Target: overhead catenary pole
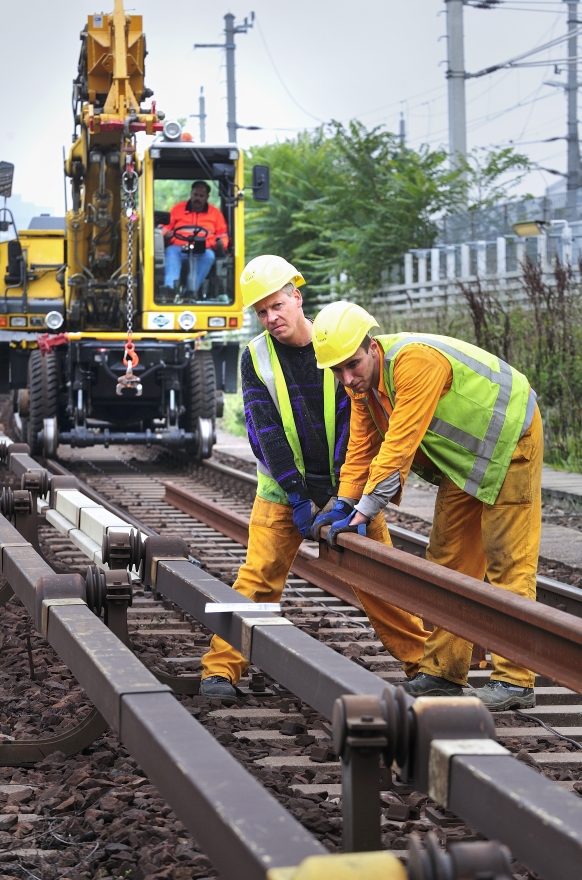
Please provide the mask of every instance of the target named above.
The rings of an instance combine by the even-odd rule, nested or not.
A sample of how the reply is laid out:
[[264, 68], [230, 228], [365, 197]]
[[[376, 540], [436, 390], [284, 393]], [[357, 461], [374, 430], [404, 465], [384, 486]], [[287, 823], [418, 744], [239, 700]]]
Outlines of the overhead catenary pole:
[[465, 92], [464, 32], [463, 31], [463, 0], [445, 0], [447, 17], [447, 32], [448, 64], [446, 76], [448, 81], [449, 139], [449, 153], [451, 165], [454, 169], [463, 163], [459, 160], [467, 158], [467, 151]]
[[578, 65], [577, 58], [578, 46], [577, 29], [579, 25], [578, 18], [578, 0], [566, 0], [568, 7], [568, 31], [571, 35], [568, 41], [568, 74], [566, 90], [568, 109], [568, 119], [567, 142], [568, 147], [567, 166], [567, 199], [569, 220], [577, 219], [577, 204], [578, 192], [581, 182], [580, 153], [577, 104], [578, 92]]
[[227, 122], [228, 138], [229, 142], [236, 143], [237, 139], [235, 67], [234, 15], [229, 13], [224, 16], [225, 24], [225, 35], [227, 90]]
[[203, 86], [200, 89], [199, 102], [199, 112], [196, 114], [190, 114], [190, 118], [199, 118], [199, 139], [200, 143], [206, 143], [206, 138], [205, 121], [207, 116], [205, 110], [205, 99]]
[[235, 35], [241, 33], [245, 33], [253, 26], [254, 18], [254, 12], [250, 13], [250, 23], [246, 17], [241, 25], [234, 25], [234, 14], [228, 13], [224, 16], [225, 25], [224, 32], [226, 41], [222, 44], [194, 44], [194, 49], [201, 48], [221, 48], [226, 50], [227, 94], [227, 127], [229, 143], [236, 143], [238, 126], [236, 118], [236, 90], [235, 67]]
[[205, 124], [206, 117], [205, 108], [205, 103], [204, 90], [202, 86], [200, 90], [199, 101], [199, 135], [201, 143], [205, 143], [206, 139]]
[[402, 111], [400, 115], [399, 130], [399, 139], [401, 148], [404, 148], [406, 144], [406, 129], [404, 117]]

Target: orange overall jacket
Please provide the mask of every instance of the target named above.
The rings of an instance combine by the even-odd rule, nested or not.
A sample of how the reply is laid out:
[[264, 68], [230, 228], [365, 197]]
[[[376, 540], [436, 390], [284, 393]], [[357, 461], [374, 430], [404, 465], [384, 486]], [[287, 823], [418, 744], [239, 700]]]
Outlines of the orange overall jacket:
[[[356, 395], [346, 388], [352, 400], [350, 435], [345, 462], [340, 473], [339, 495], [357, 500], [363, 495], [370, 494], [379, 483], [398, 472], [400, 479], [400, 488], [391, 500], [395, 505], [400, 502], [403, 486], [413, 462], [435, 471], [435, 467], [419, 447], [432, 419], [439, 400], [451, 387], [453, 375], [449, 360], [435, 349], [420, 343], [406, 345], [396, 356], [394, 364], [394, 381], [398, 406], [393, 410], [384, 383], [384, 352], [379, 344], [380, 374], [376, 397], [373, 388], [368, 393]], [[386, 435], [384, 442], [378, 428]]]
[[[182, 202], [175, 205], [171, 210], [169, 224], [163, 227], [164, 236], [168, 233], [185, 226], [200, 226], [207, 230], [206, 247], [215, 248], [217, 237], [220, 237], [225, 249], [228, 245], [229, 240], [227, 232], [227, 225], [224, 217], [220, 210], [208, 202], [207, 211], [197, 212], [188, 210], [190, 202]], [[171, 245], [185, 246], [186, 242], [180, 239], [173, 237], [166, 242]]]

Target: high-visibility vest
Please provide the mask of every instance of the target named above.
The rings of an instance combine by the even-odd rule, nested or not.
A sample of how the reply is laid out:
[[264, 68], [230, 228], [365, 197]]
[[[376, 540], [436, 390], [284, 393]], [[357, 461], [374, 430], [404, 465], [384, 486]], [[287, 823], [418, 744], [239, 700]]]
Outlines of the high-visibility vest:
[[387, 393], [393, 407], [398, 403], [394, 382], [394, 358], [405, 346], [414, 343], [421, 343], [437, 350], [449, 360], [453, 375], [451, 388], [439, 401], [429, 427], [419, 445], [439, 470], [461, 489], [485, 503], [493, 504], [498, 496], [519, 438], [532, 421], [536, 403], [536, 395], [525, 376], [497, 357], [473, 345], [457, 339], [429, 334], [400, 333], [375, 337], [384, 351], [384, 376]]
[[[282, 368], [270, 335], [266, 330], [250, 342], [248, 346], [257, 375], [266, 387], [281, 418], [284, 431], [292, 451], [297, 470], [305, 478], [305, 466], [288, 390]], [[335, 399], [337, 383], [331, 369], [323, 369], [324, 420], [329, 456], [330, 485], [335, 487], [336, 481], [334, 466], [334, 458], [336, 427], [336, 408]], [[261, 497], [277, 503], [289, 504], [287, 495], [272, 476], [263, 462], [257, 459], [257, 471], [258, 481], [257, 494]]]

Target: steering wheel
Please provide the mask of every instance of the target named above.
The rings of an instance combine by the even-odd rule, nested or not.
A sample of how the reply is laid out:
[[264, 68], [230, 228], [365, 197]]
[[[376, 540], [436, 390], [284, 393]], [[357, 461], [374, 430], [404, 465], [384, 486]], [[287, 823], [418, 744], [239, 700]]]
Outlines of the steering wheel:
[[191, 245], [196, 243], [205, 242], [209, 234], [208, 230], [201, 226], [197, 225], [185, 225], [173, 230], [172, 235], [177, 239], [184, 242], [186, 244]]

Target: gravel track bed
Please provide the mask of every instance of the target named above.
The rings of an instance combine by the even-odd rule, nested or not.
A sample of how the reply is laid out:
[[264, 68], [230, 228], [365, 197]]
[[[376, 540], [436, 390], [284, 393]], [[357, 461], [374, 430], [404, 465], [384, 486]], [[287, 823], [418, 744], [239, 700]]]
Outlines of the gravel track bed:
[[[113, 734], [106, 733], [82, 754], [70, 759], [58, 754], [29, 769], [0, 768], [0, 877], [79, 878], [135, 878], [139, 880], [181, 880], [219, 876], [194, 841]], [[226, 712], [220, 702], [199, 697], [176, 697], [259, 781], [333, 852], [341, 849], [340, 765], [328, 752], [323, 763], [314, 759], [331, 746], [329, 722], [281, 690], [274, 698], [242, 698]], [[168, 505], [159, 505], [164, 491], [153, 479], [177, 479], [185, 486], [200, 483], [217, 502], [236, 497], [235, 509], [249, 512], [255, 490], [208, 468], [188, 469], [173, 456], [139, 450], [121, 475], [103, 461], [64, 460], [65, 465], [93, 487], [162, 534], [188, 534], [190, 550], [212, 574], [232, 584], [243, 556], [232, 543], [216, 537], [214, 547], [222, 550], [218, 563], [208, 531]], [[31, 629], [30, 619], [18, 599], [0, 609], [0, 697], [0, 740], [51, 736], [80, 721], [91, 708], [86, 695], [46, 642]], [[175, 674], [192, 671], [209, 642], [210, 632], [167, 602], [156, 606], [161, 630], [155, 634], [130, 619], [130, 632], [135, 652], [148, 667]], [[389, 790], [385, 775], [382, 796], [382, 845], [404, 857], [410, 831], [435, 831], [444, 847], [448, 841], [479, 839], [479, 835], [419, 793]], [[575, 758], [575, 747], [512, 713], [500, 713], [496, 724], [520, 733], [502, 740], [517, 757], [570, 788], [582, 790], [581, 770], [567, 765], [568, 752]], [[401, 677], [400, 665], [389, 658], [369, 627], [343, 633], [337, 623], [337, 614], [330, 610], [317, 621], [308, 613], [301, 625], [314, 637], [390, 681]], [[73, 545], [45, 525], [41, 530], [41, 546], [55, 570], [86, 570], [87, 564]], [[415, 518], [391, 510], [388, 519], [410, 529], [430, 526]], [[566, 766], [539, 767], [535, 755], [563, 753]], [[534, 877], [515, 862], [512, 873], [515, 880]], [[240, 460], [220, 455], [222, 463], [244, 470]], [[306, 584], [291, 578], [289, 598]], [[297, 620], [301, 604], [309, 611], [309, 602], [296, 601], [292, 616]], [[135, 605], [154, 601], [138, 591]], [[163, 628], [184, 627], [180, 634], [164, 634]], [[30, 640], [34, 680], [27, 650], [27, 633]], [[188, 656], [192, 664], [175, 662]], [[297, 733], [280, 733], [294, 726]]]

